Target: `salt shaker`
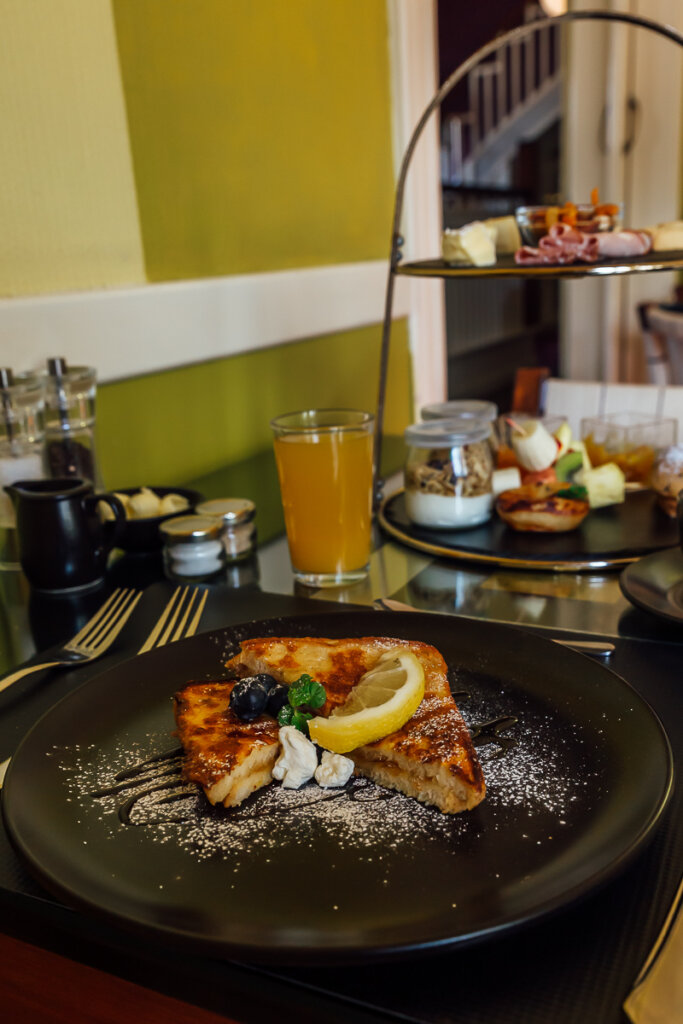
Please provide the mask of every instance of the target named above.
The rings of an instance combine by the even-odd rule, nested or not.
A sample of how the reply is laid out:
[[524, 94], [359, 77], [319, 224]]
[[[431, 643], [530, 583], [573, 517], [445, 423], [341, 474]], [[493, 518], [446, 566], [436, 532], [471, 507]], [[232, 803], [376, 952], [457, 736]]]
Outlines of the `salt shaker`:
[[2, 405], [0, 419], [0, 569], [20, 569], [16, 532], [16, 522], [13, 504], [4, 488], [20, 480], [40, 479], [43, 475], [44, 441], [44, 388], [42, 382], [36, 377], [15, 378], [10, 368], [0, 367], [0, 397]]
[[159, 527], [163, 542], [163, 557], [165, 574], [169, 579], [201, 582], [214, 576], [225, 568], [227, 562], [225, 550], [221, 539], [222, 523], [217, 517], [202, 515], [177, 516], [162, 522]]
[[198, 514], [216, 517], [220, 520], [222, 528], [222, 539], [228, 563], [232, 563], [250, 557], [254, 553], [256, 546], [256, 527], [254, 521], [256, 510], [255, 503], [248, 499], [238, 498], [227, 498], [223, 499], [213, 499], [202, 502], [195, 508]]

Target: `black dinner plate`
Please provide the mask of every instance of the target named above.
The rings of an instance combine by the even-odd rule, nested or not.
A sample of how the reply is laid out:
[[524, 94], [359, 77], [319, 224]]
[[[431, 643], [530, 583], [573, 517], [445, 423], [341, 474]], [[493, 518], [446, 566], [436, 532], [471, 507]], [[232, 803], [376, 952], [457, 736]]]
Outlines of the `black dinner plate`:
[[619, 580], [621, 589], [625, 597], [638, 607], [657, 616], [679, 624], [683, 623], [683, 552], [677, 547], [649, 555], [630, 565], [621, 573]]
[[526, 533], [514, 531], [494, 514], [489, 521], [477, 527], [455, 530], [422, 528], [412, 523], [407, 516], [403, 491], [387, 497], [379, 510], [379, 522], [385, 531], [407, 545], [437, 556], [501, 566], [572, 572], [622, 566], [654, 551], [673, 546], [679, 540], [676, 521], [665, 515], [657, 505], [654, 491], [644, 490], [628, 494], [624, 503], [592, 510], [577, 529], [564, 533]]
[[[482, 940], [566, 907], [615, 875], [651, 835], [671, 792], [673, 767], [669, 743], [657, 716], [627, 683], [597, 662], [515, 628], [450, 616], [364, 611], [266, 620], [197, 636], [136, 657], [101, 674], [55, 705], [29, 732], [10, 763], [3, 792], [4, 817], [13, 845], [42, 884], [66, 902], [159, 940], [224, 957], [279, 964], [348, 962], [424, 952]], [[488, 788], [486, 800], [472, 812], [449, 816], [358, 778], [340, 792], [310, 785], [298, 792], [269, 786], [234, 810], [211, 809], [201, 795], [182, 796], [175, 762], [156, 759], [173, 745], [172, 694], [189, 679], [215, 678], [240, 639], [257, 635], [340, 636], [385, 635], [431, 642], [443, 652], [458, 703], [470, 727], [484, 725], [480, 755]]]

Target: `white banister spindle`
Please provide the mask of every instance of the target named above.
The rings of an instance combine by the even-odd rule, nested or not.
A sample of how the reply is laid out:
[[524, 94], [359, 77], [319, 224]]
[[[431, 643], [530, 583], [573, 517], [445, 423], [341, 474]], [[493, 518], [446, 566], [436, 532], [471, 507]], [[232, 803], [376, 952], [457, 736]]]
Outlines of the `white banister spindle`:
[[538, 32], [539, 39], [539, 85], [541, 85], [546, 81], [550, 74], [550, 64], [551, 28], [547, 26]]
[[527, 102], [535, 89], [535, 41], [534, 36], [524, 40], [523, 60], [524, 62], [524, 98]]
[[461, 184], [463, 176], [463, 153], [462, 122], [460, 117], [455, 116], [450, 119], [449, 123], [450, 179], [453, 184]]
[[521, 43], [515, 42], [510, 45], [511, 84], [510, 93], [510, 112], [512, 113], [519, 105], [521, 98]]
[[470, 141], [470, 149], [473, 150], [478, 146], [480, 135], [480, 89], [478, 69], [474, 69], [468, 77], [469, 108], [471, 116]]
[[493, 129], [495, 124], [494, 109], [494, 87], [493, 77], [495, 70], [493, 65], [487, 64], [482, 67], [481, 81], [482, 85], [482, 130], [483, 138], [486, 138]]
[[497, 63], [496, 82], [497, 112], [497, 122], [500, 123], [505, 117], [507, 113], [507, 96], [508, 92], [507, 79], [507, 59], [508, 55], [506, 47], [499, 54]]

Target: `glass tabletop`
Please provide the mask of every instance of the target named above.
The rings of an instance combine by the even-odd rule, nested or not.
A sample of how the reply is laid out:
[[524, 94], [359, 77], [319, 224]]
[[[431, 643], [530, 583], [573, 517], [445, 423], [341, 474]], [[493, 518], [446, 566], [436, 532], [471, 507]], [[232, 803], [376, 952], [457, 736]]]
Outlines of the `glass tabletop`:
[[[622, 593], [619, 571], [560, 573], [488, 568], [435, 558], [390, 539], [376, 526], [369, 575], [364, 581], [349, 586], [312, 590], [294, 581], [285, 535], [278, 536], [260, 547], [252, 560], [230, 566], [216, 582], [222, 585], [258, 587], [265, 592], [310, 597], [320, 600], [370, 606], [377, 598], [391, 598], [419, 609], [516, 624], [521, 626], [654, 641], [683, 642], [683, 623], [679, 625], [633, 605]], [[39, 652], [72, 636], [103, 601], [104, 590], [94, 590], [79, 595], [43, 596], [32, 593], [22, 572], [4, 569], [0, 574], [0, 673], [7, 672]], [[111, 561], [107, 584], [144, 587], [164, 578], [160, 556], [143, 558], [118, 554]], [[680, 556], [672, 549], [671, 561]]]

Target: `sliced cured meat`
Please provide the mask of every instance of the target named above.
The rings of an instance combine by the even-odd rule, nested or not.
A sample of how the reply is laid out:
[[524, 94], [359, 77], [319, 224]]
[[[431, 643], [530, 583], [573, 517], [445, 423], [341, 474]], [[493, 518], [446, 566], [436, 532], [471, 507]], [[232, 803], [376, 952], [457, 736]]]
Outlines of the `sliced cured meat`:
[[604, 258], [616, 258], [643, 255], [650, 251], [652, 243], [651, 236], [645, 231], [624, 230], [608, 232], [586, 233], [565, 224], [559, 223], [551, 227], [548, 233], [539, 240], [538, 247], [524, 246], [515, 252], [515, 260], [518, 265], [564, 265], [580, 262], [592, 263]]
[[643, 255], [647, 254], [652, 248], [652, 237], [647, 231], [621, 230], [617, 231], [600, 233], [593, 236], [597, 239], [600, 258], [616, 258]]

